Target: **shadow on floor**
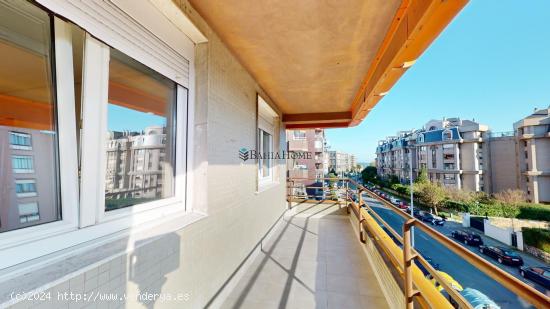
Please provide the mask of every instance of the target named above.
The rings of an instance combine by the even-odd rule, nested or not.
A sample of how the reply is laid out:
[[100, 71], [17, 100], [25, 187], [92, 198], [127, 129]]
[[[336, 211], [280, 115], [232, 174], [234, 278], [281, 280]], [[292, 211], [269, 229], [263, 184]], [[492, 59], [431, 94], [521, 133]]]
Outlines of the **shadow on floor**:
[[386, 308], [387, 304], [374, 275], [349, 222], [345, 210], [335, 203], [303, 203], [295, 205], [288, 215], [284, 215], [284, 222], [265, 245], [250, 267], [223, 304], [222, 308]]

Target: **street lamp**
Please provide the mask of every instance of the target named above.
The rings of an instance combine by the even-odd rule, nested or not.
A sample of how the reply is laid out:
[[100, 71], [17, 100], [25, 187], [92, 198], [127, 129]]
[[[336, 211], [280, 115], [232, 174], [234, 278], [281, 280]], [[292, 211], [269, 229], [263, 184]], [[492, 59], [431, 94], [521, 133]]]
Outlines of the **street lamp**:
[[[414, 209], [413, 180], [412, 158], [412, 148], [409, 148], [409, 168], [410, 192], [410, 210], [411, 216], [415, 217], [414, 216]], [[411, 244], [413, 248], [414, 246], [414, 239], [415, 241], [414, 232], [414, 227], [415, 226], [411, 227]]]

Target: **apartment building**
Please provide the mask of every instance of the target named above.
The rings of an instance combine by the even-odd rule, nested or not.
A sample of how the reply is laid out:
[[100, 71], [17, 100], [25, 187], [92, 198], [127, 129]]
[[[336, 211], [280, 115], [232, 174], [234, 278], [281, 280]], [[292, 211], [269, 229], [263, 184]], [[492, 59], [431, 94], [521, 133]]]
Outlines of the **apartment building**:
[[339, 175], [350, 172], [352, 167], [351, 164], [351, 155], [347, 153], [339, 151], [334, 150], [328, 151], [329, 163], [329, 171], [333, 171]]
[[421, 169], [426, 169], [430, 181], [436, 181], [446, 186], [475, 191], [487, 191], [488, 187], [486, 185], [488, 181], [485, 176], [487, 169], [487, 158], [484, 154], [483, 143], [488, 127], [473, 121], [456, 118], [445, 118], [441, 120], [430, 120], [422, 129], [398, 132], [396, 136], [389, 137], [380, 142], [376, 152], [377, 156], [377, 168], [380, 175], [387, 177], [394, 175], [402, 182], [409, 182], [410, 164], [412, 164], [413, 174], [413, 179], [416, 178]]
[[379, 143], [376, 162], [379, 174], [388, 177], [395, 174], [402, 182], [408, 181], [409, 168], [408, 161], [412, 156], [413, 178], [417, 176], [420, 168], [426, 168], [430, 180], [464, 189], [494, 193], [510, 189], [521, 189], [526, 192], [529, 201], [537, 203], [550, 203], [549, 171], [550, 167], [550, 119], [549, 114], [550, 108], [536, 110], [530, 115], [513, 124], [514, 131], [506, 132], [489, 132], [487, 126], [471, 121], [455, 118], [429, 122], [420, 130], [398, 132], [397, 136], [389, 137]]
[[164, 127], [146, 127], [143, 132], [126, 132], [110, 131], [106, 149], [107, 155], [106, 164], [105, 197], [106, 208], [111, 210], [161, 198], [168, 194], [164, 188], [171, 188], [169, 175], [162, 171], [172, 169], [166, 163], [172, 160], [166, 157], [170, 155], [170, 151], [166, 151], [167, 136]]
[[[286, 130], [286, 136], [288, 147], [289, 156], [288, 163], [288, 176], [292, 178], [307, 178], [310, 180], [303, 183], [310, 184], [316, 182], [327, 175], [329, 170], [326, 138], [324, 129], [309, 129], [307, 130]], [[303, 154], [301, 155], [293, 155], [295, 154]]]
[[55, 139], [54, 133], [50, 131], [29, 129], [12, 126], [0, 126], [0, 164], [2, 172], [0, 176], [0, 232], [11, 231], [59, 220], [61, 214], [56, 206], [59, 198], [56, 189], [58, 180], [54, 172], [55, 168], [54, 164], [56, 153], [52, 146]]
[[520, 120], [513, 125], [516, 137], [517, 152], [517, 167], [519, 182], [519, 187], [525, 191], [530, 201], [537, 203], [550, 203], [550, 106], [546, 108], [535, 110], [532, 114]]
[[489, 132], [485, 140], [486, 148], [488, 151], [488, 172], [486, 176], [490, 178], [490, 192], [493, 193], [500, 192], [509, 189], [519, 189], [520, 175], [518, 161], [517, 139], [514, 131], [509, 131], [507, 132]]
[[352, 154], [351, 153], [349, 157], [350, 161], [350, 170], [353, 171], [357, 171], [358, 168], [357, 167], [358, 165], [356, 156]]

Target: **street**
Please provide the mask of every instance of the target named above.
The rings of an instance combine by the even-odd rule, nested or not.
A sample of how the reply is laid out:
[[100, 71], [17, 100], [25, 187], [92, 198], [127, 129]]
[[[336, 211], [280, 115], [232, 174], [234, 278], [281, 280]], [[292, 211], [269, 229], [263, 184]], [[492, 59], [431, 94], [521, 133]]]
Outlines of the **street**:
[[[449, 274], [465, 288], [470, 287], [478, 290], [485, 294], [498, 304], [503, 308], [528, 308], [532, 306], [482, 272], [423, 232], [417, 229], [415, 232], [415, 248], [424, 256], [428, 256], [432, 258], [434, 263], [439, 264], [440, 270]], [[404, 219], [385, 206], [377, 200], [365, 194], [364, 201], [375, 211], [397, 232], [402, 235], [402, 227]], [[491, 258], [481, 255], [476, 247], [463, 246], [470, 250], [511, 274], [542, 292], [550, 296], [550, 292], [542, 287], [522, 278], [519, 274], [518, 268], [499, 264]], [[449, 235], [454, 229], [462, 229], [462, 226], [454, 222], [448, 222], [442, 227], [433, 227], [444, 235]], [[523, 253], [522, 256], [527, 266], [540, 265], [543, 263]], [[482, 236], [485, 243], [489, 245], [496, 245], [497, 242], [486, 237]]]

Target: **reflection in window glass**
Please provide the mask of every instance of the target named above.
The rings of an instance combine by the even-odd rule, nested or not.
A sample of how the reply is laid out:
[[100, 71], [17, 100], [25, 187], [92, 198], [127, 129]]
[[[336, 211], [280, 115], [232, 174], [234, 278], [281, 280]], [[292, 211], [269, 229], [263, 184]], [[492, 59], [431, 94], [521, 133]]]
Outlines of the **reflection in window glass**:
[[260, 178], [266, 178], [271, 176], [271, 163], [272, 165], [271, 159], [267, 158], [272, 150], [272, 135], [261, 129], [259, 129], [259, 139], [260, 151], [261, 157], [259, 161], [259, 172]]
[[111, 49], [111, 57], [109, 67], [108, 136], [106, 151], [105, 209], [108, 211], [174, 196], [174, 186], [173, 182], [175, 169], [174, 153], [175, 149], [174, 136], [174, 127], [176, 86], [174, 82], [114, 49]]
[[30, 203], [20, 204], [18, 205], [19, 213], [19, 219], [20, 223], [27, 223], [36, 221], [40, 220], [38, 204], [36, 202], [32, 202]]
[[0, 156], [0, 166], [5, 167], [0, 174], [0, 233], [34, 225], [60, 220], [61, 216], [58, 186], [58, 170], [54, 91], [53, 85], [51, 27], [52, 17], [46, 12], [26, 1], [10, 1], [0, 0]]

